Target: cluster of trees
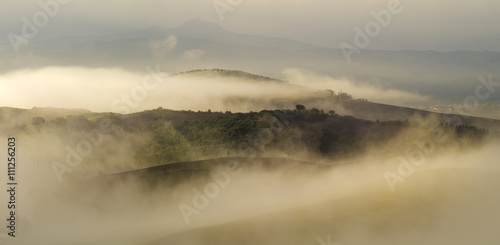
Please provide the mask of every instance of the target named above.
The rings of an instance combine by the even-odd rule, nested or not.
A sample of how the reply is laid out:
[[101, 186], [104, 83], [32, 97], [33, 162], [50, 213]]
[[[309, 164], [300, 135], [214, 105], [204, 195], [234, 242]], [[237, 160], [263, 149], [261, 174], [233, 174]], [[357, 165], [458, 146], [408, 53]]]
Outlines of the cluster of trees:
[[[153, 127], [154, 137], [150, 143], [138, 154], [137, 160], [144, 162], [152, 162], [163, 163], [184, 160], [192, 160], [202, 157], [221, 157], [229, 152], [235, 155], [240, 154], [242, 145], [249, 139], [256, 138], [260, 132], [271, 127], [270, 122], [263, 119], [267, 117], [274, 117], [282, 121], [287, 121], [287, 126], [281, 131], [273, 134], [272, 140], [261, 150], [286, 153], [306, 152], [319, 157], [330, 158], [338, 158], [354, 156], [368, 149], [384, 145], [404, 131], [428, 131], [424, 126], [407, 120], [401, 121], [373, 122], [354, 118], [350, 116], [339, 116], [333, 111], [325, 112], [316, 108], [308, 109], [302, 105], [297, 105], [295, 110], [280, 110], [243, 113], [217, 113], [212, 117], [202, 120], [194, 120], [171, 124], [167, 129], [158, 130]], [[480, 142], [489, 132], [472, 126], [465, 125], [448, 128], [442, 125], [449, 133], [455, 133], [457, 139], [462, 141], [464, 148], [469, 144]]]
[[[112, 137], [127, 139], [119, 134], [134, 135], [134, 161], [143, 167], [165, 163], [194, 160], [202, 158], [219, 157], [225, 156], [229, 152], [231, 156], [244, 154], [241, 148], [248, 140], [257, 138], [262, 131], [272, 127], [271, 122], [265, 118], [273, 118], [286, 123], [282, 130], [273, 133], [271, 138], [264, 148], [257, 147], [257, 153], [267, 151], [295, 154], [301, 152], [329, 159], [354, 156], [368, 149], [384, 145], [407, 129], [426, 130], [416, 122], [398, 121], [376, 122], [338, 115], [333, 111], [326, 112], [315, 108], [309, 109], [299, 103], [294, 110], [266, 110], [248, 113], [173, 111], [160, 108], [153, 110], [128, 115], [106, 114], [90, 114], [86, 116], [74, 116], [60, 117], [47, 121], [42, 117], [33, 117], [30, 126], [17, 129], [26, 131], [30, 128], [37, 128], [37, 132], [56, 133], [64, 137], [68, 135], [77, 135], [83, 131], [91, 130], [99, 127], [99, 120], [106, 118], [113, 122], [114, 130]], [[481, 142], [491, 132], [468, 125], [453, 126], [444, 123], [441, 127], [453, 134], [463, 147]]]
[[[321, 95], [328, 97], [331, 97], [337, 100], [343, 101], [348, 100], [353, 100], [354, 96], [347, 93], [340, 91], [342, 92], [336, 93], [335, 91], [328, 89], [327, 89], [323, 91], [322, 90]], [[366, 101], [368, 101], [365, 99], [360, 99]]]

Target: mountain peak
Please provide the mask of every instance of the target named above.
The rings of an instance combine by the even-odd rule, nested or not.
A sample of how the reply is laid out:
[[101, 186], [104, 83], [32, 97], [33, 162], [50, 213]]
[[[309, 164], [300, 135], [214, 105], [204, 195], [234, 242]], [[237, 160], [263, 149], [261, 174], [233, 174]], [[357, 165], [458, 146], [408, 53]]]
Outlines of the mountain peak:
[[209, 32], [217, 31], [222, 32], [220, 31], [225, 31], [219, 24], [198, 19], [193, 19], [188, 21], [187, 21], [177, 28], [176, 29], [180, 31], [191, 32], [204, 32], [211, 31]]

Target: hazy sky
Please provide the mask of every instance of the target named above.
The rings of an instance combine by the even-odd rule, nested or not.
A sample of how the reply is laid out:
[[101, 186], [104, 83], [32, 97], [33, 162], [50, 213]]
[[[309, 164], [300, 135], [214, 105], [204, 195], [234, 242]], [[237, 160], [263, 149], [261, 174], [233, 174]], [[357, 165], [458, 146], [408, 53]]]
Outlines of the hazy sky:
[[[232, 11], [227, 11], [224, 15], [224, 20], [220, 19], [214, 7], [214, 0], [191, 0], [187, 1], [175, 0], [39, 0], [43, 3], [55, 1], [70, 1], [66, 5], [60, 4], [60, 8], [39, 31], [36, 38], [44, 38], [63, 35], [96, 34], [134, 30], [151, 26], [175, 27], [190, 19], [197, 18], [218, 23], [227, 29], [235, 32], [248, 33], [270, 36], [286, 37], [297, 40], [337, 48], [341, 42], [352, 44], [355, 35], [354, 28], [357, 26], [364, 30], [365, 25], [375, 18], [369, 12], [387, 9], [388, 3], [395, 0], [216, 0], [222, 3], [231, 2], [235, 5]], [[500, 52], [500, 32], [497, 27], [500, 22], [500, 0], [437, 0], [400, 0], [402, 11], [398, 14], [393, 14], [389, 26], [381, 28], [379, 34], [374, 37], [366, 49], [379, 49], [394, 50], [407, 49], [430, 50], [487, 50]], [[4, 42], [8, 32], [20, 33], [23, 25], [22, 17], [32, 20], [42, 8], [38, 0], [3, 0], [0, 12], [0, 36]]]

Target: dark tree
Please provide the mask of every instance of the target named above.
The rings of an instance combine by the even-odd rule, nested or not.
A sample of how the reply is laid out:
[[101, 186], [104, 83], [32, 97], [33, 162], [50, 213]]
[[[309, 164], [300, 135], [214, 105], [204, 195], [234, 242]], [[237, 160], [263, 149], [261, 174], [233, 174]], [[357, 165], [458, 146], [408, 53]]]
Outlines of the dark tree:
[[301, 104], [297, 104], [296, 107], [297, 111], [302, 111], [306, 110], [306, 107], [305, 106]]
[[37, 117], [32, 118], [32, 125], [40, 125], [45, 124], [45, 119], [43, 117], [39, 116]]

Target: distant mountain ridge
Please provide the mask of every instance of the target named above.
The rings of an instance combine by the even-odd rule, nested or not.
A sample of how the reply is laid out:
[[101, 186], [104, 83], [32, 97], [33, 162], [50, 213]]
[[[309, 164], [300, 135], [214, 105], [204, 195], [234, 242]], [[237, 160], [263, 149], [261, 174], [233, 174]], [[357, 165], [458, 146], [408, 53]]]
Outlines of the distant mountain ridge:
[[217, 23], [210, 22], [197, 19], [192, 19], [175, 28], [163, 28], [156, 26], [129, 32], [118, 33], [99, 36], [87, 36], [83, 37], [73, 36], [68, 36], [45, 41], [47, 43], [67, 43], [76, 42], [80, 39], [88, 41], [92, 40], [97, 41], [103, 41], [107, 42], [125, 39], [140, 39], [161, 38], [173, 35], [180, 37], [185, 37], [202, 39], [206, 39], [233, 45], [271, 47], [280, 48], [290, 50], [321, 48], [320, 46], [304, 43], [284, 38], [278, 38], [236, 33], [226, 30]]

